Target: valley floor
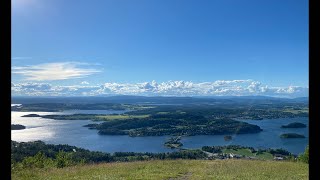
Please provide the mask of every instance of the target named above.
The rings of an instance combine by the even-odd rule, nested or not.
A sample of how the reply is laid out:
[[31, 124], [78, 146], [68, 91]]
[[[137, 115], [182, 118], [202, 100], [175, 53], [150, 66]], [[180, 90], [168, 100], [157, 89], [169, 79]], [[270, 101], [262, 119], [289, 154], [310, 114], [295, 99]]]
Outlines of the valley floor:
[[298, 162], [276, 161], [250, 160], [240, 160], [230, 159], [228, 160], [160, 160], [119, 163], [106, 163], [91, 165], [75, 166], [58, 169], [54, 168], [50, 169], [27, 169], [16, 171], [12, 170], [12, 179], [78, 179], [88, 180], [93, 179], [108, 179], [112, 180], [123, 179], [163, 179], [172, 180], [177, 179], [182, 180], [217, 179], [269, 179], [279, 179], [283, 180], [288, 179], [309, 179], [308, 168], [308, 164]]

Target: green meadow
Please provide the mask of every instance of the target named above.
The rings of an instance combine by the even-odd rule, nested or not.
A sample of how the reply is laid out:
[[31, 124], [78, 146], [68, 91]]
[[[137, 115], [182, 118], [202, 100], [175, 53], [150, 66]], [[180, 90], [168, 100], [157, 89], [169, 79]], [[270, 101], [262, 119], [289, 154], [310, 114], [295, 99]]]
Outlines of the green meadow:
[[97, 179], [106, 179], [115, 180], [126, 179], [130, 180], [137, 179], [169, 179], [167, 180], [182, 179], [198, 180], [205, 179], [240, 179], [242, 180], [251, 179], [267, 180], [271, 179], [275, 180], [277, 179], [281, 180], [308, 179], [308, 164], [299, 162], [278, 161], [256, 160], [240, 160], [231, 159], [227, 160], [157, 160], [132, 162], [110, 163], [105, 163], [90, 165], [81, 165], [61, 168], [37, 169], [26, 169], [12, 172], [12, 179], [65, 179], [80, 179], [84, 180]]

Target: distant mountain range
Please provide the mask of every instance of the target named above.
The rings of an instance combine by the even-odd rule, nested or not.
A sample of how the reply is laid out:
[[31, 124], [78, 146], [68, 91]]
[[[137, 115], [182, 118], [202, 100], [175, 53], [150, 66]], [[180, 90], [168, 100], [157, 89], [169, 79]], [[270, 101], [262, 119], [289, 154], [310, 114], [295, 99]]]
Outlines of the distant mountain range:
[[15, 104], [41, 103], [122, 103], [145, 104], [190, 104], [199, 103], [203, 104], [210, 103], [228, 102], [233, 103], [242, 103], [246, 102], [251, 103], [260, 103], [283, 102], [299, 102], [308, 103], [308, 97], [302, 97], [290, 99], [291, 98], [281, 98], [265, 96], [213, 96], [207, 97], [209, 96], [185, 97], [177, 97], [155, 96], [150, 97], [144, 96], [133, 96], [121, 95], [119, 96], [110, 96], [106, 97], [98, 96], [76, 97], [66, 97], [56, 96], [44, 97], [16, 96], [12, 97], [12, 103]]

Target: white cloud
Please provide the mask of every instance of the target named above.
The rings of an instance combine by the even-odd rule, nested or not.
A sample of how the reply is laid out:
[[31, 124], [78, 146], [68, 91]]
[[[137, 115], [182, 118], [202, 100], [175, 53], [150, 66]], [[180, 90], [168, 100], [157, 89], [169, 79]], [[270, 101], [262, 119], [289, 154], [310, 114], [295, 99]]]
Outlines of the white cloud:
[[265, 92], [266, 88], [265, 90], [266, 87], [262, 87], [260, 82], [256, 81], [252, 81], [248, 87], [247, 87], [250, 93], [251, 92], [262, 92], [262, 88]]
[[79, 96], [111, 95], [135, 95], [158, 96], [242, 96], [259, 95], [279, 97], [297, 97], [308, 96], [308, 88], [306, 87], [291, 86], [287, 87], [270, 87], [261, 83], [262, 82], [251, 80], [219, 80], [219, 81], [195, 83], [190, 81], [170, 81], [158, 83], [156, 81], [139, 83], [112, 83], [108, 82], [101, 85], [91, 86], [85, 83], [81, 83], [81, 85], [67, 86], [54, 86], [47, 83], [12, 83], [11, 87], [13, 95], [24, 95], [71, 96]]
[[11, 86], [11, 91], [13, 95], [34, 96], [73, 96], [86, 95], [90, 94], [91, 91], [95, 91], [100, 87], [98, 86], [84, 86], [80, 85], [68, 86], [55, 86], [48, 83], [17, 83]]
[[83, 85], [88, 85], [90, 83], [86, 81], [84, 81], [80, 83]]
[[48, 63], [29, 66], [16, 66], [12, 67], [12, 73], [15, 74], [19, 74], [21, 75], [26, 79], [24, 80], [37, 81], [62, 80], [78, 78], [82, 78], [102, 71], [96, 70], [98, 69], [81, 68], [78, 66], [84, 65], [88, 65], [87, 63], [67, 62], [63, 62], [61, 63]]
[[15, 60], [19, 60], [32, 59], [32, 57], [13, 57], [10, 59]]

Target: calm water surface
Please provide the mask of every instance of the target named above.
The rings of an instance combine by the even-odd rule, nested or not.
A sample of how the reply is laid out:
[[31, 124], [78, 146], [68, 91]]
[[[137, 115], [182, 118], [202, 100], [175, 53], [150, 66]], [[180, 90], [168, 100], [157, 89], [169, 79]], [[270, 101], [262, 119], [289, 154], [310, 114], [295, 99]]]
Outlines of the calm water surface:
[[[89, 120], [57, 120], [34, 117], [20, 117], [27, 114], [37, 114], [41, 115], [56, 114], [120, 114], [127, 111], [101, 110], [71, 110], [73, 111], [55, 112], [16, 112], [12, 111], [12, 124], [21, 124], [27, 127], [23, 130], [17, 130], [11, 131], [12, 139], [13, 141], [23, 142], [39, 140], [53, 144], [67, 144], [76, 146], [91, 150], [107, 152], [115, 152], [119, 151], [126, 152], [169, 152], [174, 151], [163, 146], [163, 144], [170, 136], [142, 137], [117, 136], [99, 135], [97, 134], [97, 130], [91, 130], [82, 126], [93, 122]], [[215, 145], [231, 145], [229, 144], [249, 146], [257, 148], [283, 148], [295, 154], [302, 153], [308, 143], [308, 118], [285, 118], [281, 119], [271, 119], [258, 121], [256, 120], [247, 120], [246, 122], [260, 126], [263, 130], [262, 132], [255, 134], [232, 135], [233, 139], [230, 141], [224, 141], [224, 135], [206, 136], [195, 136], [183, 137], [181, 141], [184, 145], [185, 148], [199, 148], [206, 145], [210, 146]], [[280, 134], [290, 132], [306, 135], [307, 138], [301, 139], [280, 139]], [[279, 126], [293, 122], [299, 122], [307, 124], [307, 128], [289, 129], [283, 129]]]

